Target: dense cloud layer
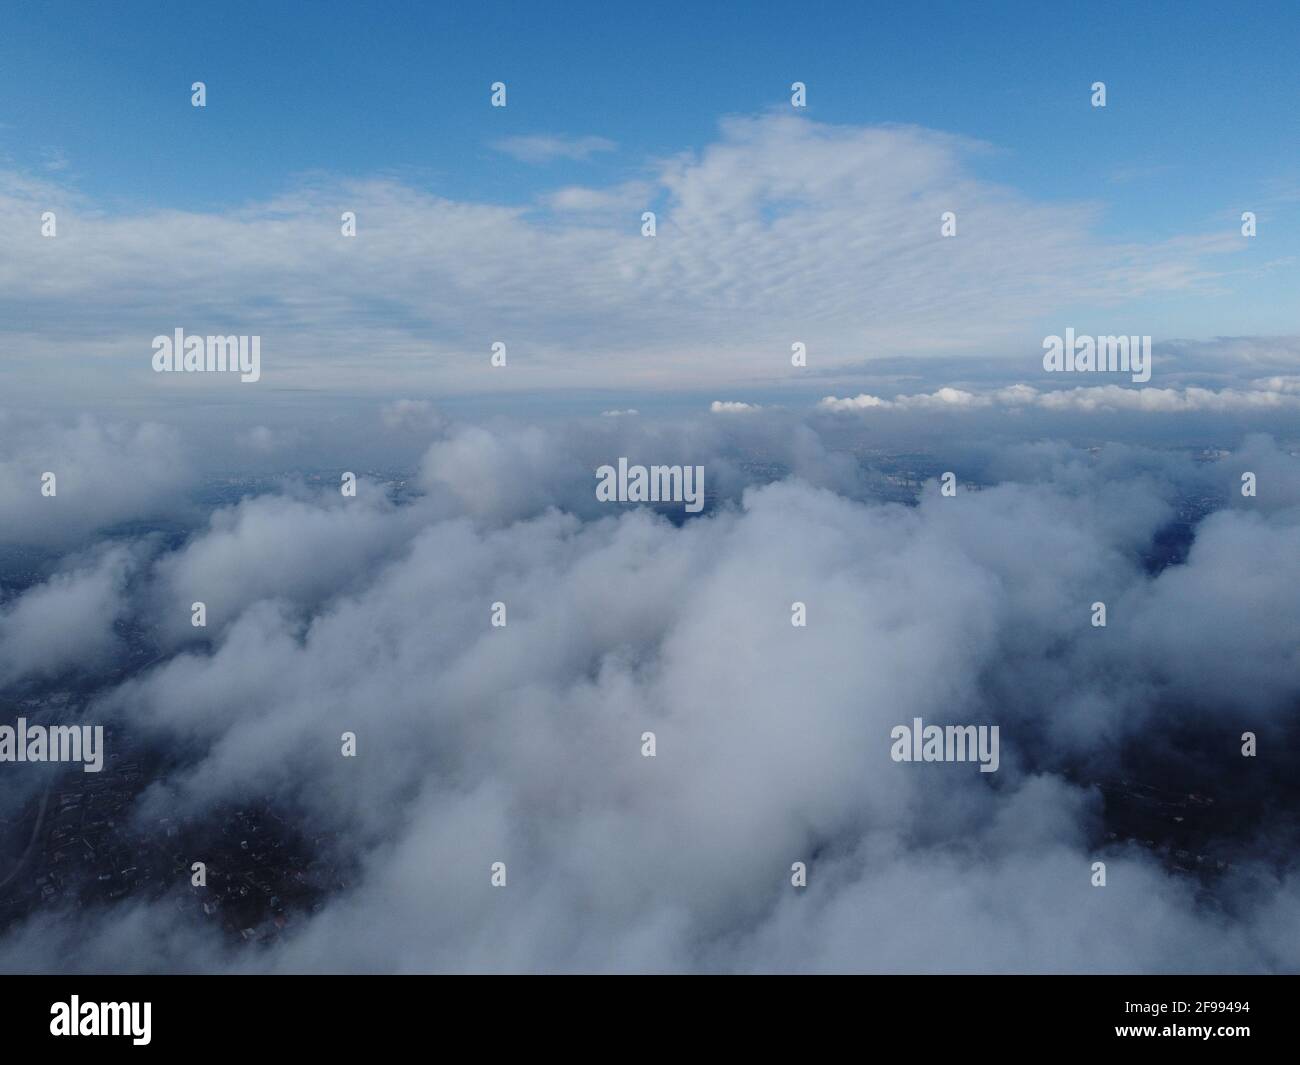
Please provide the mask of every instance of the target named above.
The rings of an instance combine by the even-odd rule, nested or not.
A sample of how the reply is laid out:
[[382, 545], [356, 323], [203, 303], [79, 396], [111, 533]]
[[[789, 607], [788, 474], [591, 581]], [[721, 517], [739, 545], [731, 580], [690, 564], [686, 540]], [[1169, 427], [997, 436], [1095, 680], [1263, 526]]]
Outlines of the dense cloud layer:
[[192, 477], [188, 452], [180, 448], [180, 436], [173, 430], [155, 423], [132, 425], [83, 417], [74, 423], [51, 423], [16, 411], [0, 409], [0, 495], [5, 511], [0, 526], [0, 545], [41, 543], [67, 547], [92, 532], [117, 522], [174, 513], [182, 504], [181, 498]]
[[[1115, 445], [1090, 452], [1047, 440], [965, 447], [956, 497], [927, 482], [917, 507], [879, 501], [880, 476], [788, 411], [753, 411], [668, 425], [641, 417], [593, 419], [582, 431], [445, 423], [420, 406], [390, 408], [385, 419], [433, 426], [415, 497], [395, 501], [364, 477], [356, 499], [298, 484], [219, 508], [178, 546], [146, 538], [80, 555], [0, 609], [0, 678], [11, 680], [76, 663], [89, 670], [112, 645], [114, 619], [135, 610], [157, 626], [165, 660], [100, 696], [93, 713], [184, 755], [136, 804], [138, 825], [263, 793], [330, 830], [360, 875], [268, 953], [231, 953], [160, 903], [28, 921], [0, 942], [0, 967], [436, 970], [1268, 970], [1300, 967], [1300, 943], [1278, 932], [1296, 926], [1300, 894], [1291, 860], [1272, 851], [1295, 827], [1284, 802], [1263, 830], [1243, 829], [1238, 860], [1219, 888], [1229, 913], [1211, 911], [1143, 849], [1103, 839], [1096, 781], [1189, 727], [1221, 745], [1201, 757], [1238, 769], [1240, 731], [1260, 734], [1262, 779], [1279, 772], [1300, 697], [1300, 461], [1263, 436], [1210, 463], [1167, 451]], [[593, 468], [621, 454], [642, 462], [703, 462], [713, 510], [680, 525], [642, 508], [595, 502]], [[1001, 726], [1001, 769], [891, 762], [890, 728], [912, 721]], [[1187, 497], [1210, 495], [1224, 505], [1201, 522], [1186, 562], [1152, 575], [1142, 557]], [[747, 462], [759, 452], [791, 472], [776, 481]], [[129, 515], [91, 493], [100, 523]], [[189, 627], [192, 601], [208, 603], [209, 628]], [[1090, 887], [1090, 862], [1107, 861], [1108, 886]], [[1258, 497], [1237, 491], [1242, 469], [1257, 473]], [[794, 861], [808, 863], [807, 890], [789, 884]], [[1108, 603], [1108, 627], [1090, 626], [1093, 601]], [[508, 887], [488, 884], [493, 861], [507, 863]], [[342, 732], [356, 732], [358, 757], [340, 757]], [[807, 604], [807, 628], [791, 626], [792, 603]], [[142, 445], [139, 432], [112, 437], [123, 452]], [[657, 757], [641, 757], [643, 732], [656, 733]], [[489, 624], [495, 602], [507, 604], [508, 625]]]
[[125, 608], [124, 592], [131, 563], [130, 551], [121, 546], [103, 550], [98, 558], [58, 573], [0, 609], [0, 686], [30, 677], [51, 676], [99, 666], [118, 648], [112, 625]]

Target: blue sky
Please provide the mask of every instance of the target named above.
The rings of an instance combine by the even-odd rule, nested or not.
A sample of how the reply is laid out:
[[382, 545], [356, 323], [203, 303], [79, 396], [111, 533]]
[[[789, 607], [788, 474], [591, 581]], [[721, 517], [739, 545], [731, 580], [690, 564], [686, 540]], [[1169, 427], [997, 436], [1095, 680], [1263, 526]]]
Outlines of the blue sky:
[[[912, 122], [985, 140], [1006, 151], [985, 169], [1036, 196], [1091, 197], [1115, 170], [1122, 175], [1105, 189], [1109, 226], [1170, 231], [1225, 204], [1262, 197], [1270, 181], [1300, 182], [1300, 65], [1295, 62], [1300, 10], [1295, 4], [993, 4], [731, 3], [644, 8], [604, 3], [474, 4], [225, 3], [217, 5], [122, 3], [11, 4], [0, 49], [3, 150], [16, 161], [39, 167], [46, 149], [63, 152], [83, 188], [125, 200], [173, 206], [212, 206], [268, 195], [299, 171], [406, 171], [444, 195], [513, 201], [531, 186], [567, 175], [506, 163], [486, 145], [499, 136], [540, 132], [608, 136], [622, 149], [583, 168], [588, 178], [623, 174], [642, 157], [702, 146], [715, 135], [718, 117], [785, 103], [793, 79], [809, 83], [811, 117], [838, 123]], [[511, 102], [505, 111], [486, 108], [487, 85], [498, 78], [510, 84]], [[1097, 78], [1108, 84], [1109, 107], [1102, 113], [1080, 105]], [[211, 104], [201, 116], [188, 106], [189, 83], [208, 82]]]
[[[728, 138], [720, 124], [729, 116], [790, 115], [789, 83], [808, 83], [808, 122], [852, 130], [911, 125], [980, 142], [930, 173], [933, 181], [974, 180], [990, 203], [1004, 190], [1027, 209], [1058, 212], [1050, 238], [1015, 249], [1028, 259], [1086, 230], [1093, 262], [1109, 255], [1179, 281], [1134, 287], [1135, 304], [1113, 328], [1171, 337], [1297, 333], [1295, 248], [1300, 240], [1300, 8], [1293, 4], [985, 4], [752, 3], [637, 7], [607, 4], [42, 4], [11, 4], [0, 48], [0, 170], [42, 183], [29, 206], [64, 193], [90, 218], [164, 217], [173, 208], [218, 224], [249, 210], [271, 218], [287, 196], [289, 214], [306, 211], [300, 191], [377, 178], [409, 193], [464, 205], [525, 207], [533, 225], [574, 228], [550, 197], [569, 187], [607, 191], [632, 233], [646, 204], [673, 212], [665, 160], [701, 157]], [[1124, 295], [1121, 276], [1099, 297], [1101, 278], [1042, 298], [1025, 319], [1024, 338], [1057, 319], [1081, 326]], [[598, 148], [540, 162], [499, 150], [512, 137]], [[1261, 233], [1246, 246], [1237, 236], [1241, 210], [1257, 211]], [[508, 83], [509, 107], [488, 107], [489, 84]], [[1094, 80], [1107, 82], [1108, 107], [1088, 106]], [[208, 107], [191, 108], [189, 85], [207, 82]], [[582, 316], [599, 310], [570, 307], [571, 333], [581, 335]], [[350, 199], [325, 193], [315, 202], [323, 212]], [[405, 306], [392, 321], [418, 320], [424, 311]], [[743, 182], [745, 164], [718, 176]], [[765, 220], [782, 205], [768, 201], [758, 215]], [[1070, 269], [1048, 256], [1041, 269]], [[614, 343], [612, 325], [594, 343]]]

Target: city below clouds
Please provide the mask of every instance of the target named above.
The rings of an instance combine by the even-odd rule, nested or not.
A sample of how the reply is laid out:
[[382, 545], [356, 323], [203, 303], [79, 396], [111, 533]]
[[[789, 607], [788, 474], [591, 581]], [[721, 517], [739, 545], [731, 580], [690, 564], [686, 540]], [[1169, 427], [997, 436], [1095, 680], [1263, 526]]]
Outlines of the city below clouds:
[[[146, 839], [160, 823], [204, 826], [258, 795], [284, 824], [305, 826], [332, 885], [261, 952], [240, 951], [178, 904], [185, 882], [74, 912], [33, 912], [0, 938], [0, 968], [331, 971], [1269, 971], [1300, 966], [1296, 943], [1276, 934], [1300, 909], [1291, 863], [1296, 827], [1289, 799], [1267, 816], [1258, 800], [1290, 794], [1287, 724], [1300, 695], [1295, 633], [1300, 630], [1300, 452], [1257, 434], [1213, 452], [1118, 444], [1087, 448], [960, 423], [930, 428], [925, 460], [875, 422], [869, 452], [853, 453], [840, 434], [874, 407], [805, 416], [723, 400], [678, 423], [625, 415], [545, 425], [464, 422], [412, 401], [375, 412], [376, 431], [416, 434], [424, 451], [402, 487], [364, 474], [352, 499], [332, 479], [243, 485], [224, 504], [198, 506], [205, 481], [185, 434], [25, 419], [0, 456], [7, 509], [8, 548], [47, 551], [46, 575], [0, 604], [0, 683], [16, 694], [69, 684], [110, 737], [126, 735], [172, 755], [130, 804], [122, 831]], [[1212, 879], [1178, 873], [1109, 811], [1118, 779], [1211, 793], [1242, 820], [1195, 846]], [[596, 463], [618, 458], [703, 464], [708, 511], [695, 519], [597, 500]], [[971, 765], [905, 766], [889, 760], [891, 727], [916, 720], [999, 724], [1001, 766], [987, 777]], [[1245, 728], [1268, 745], [1249, 778], [1230, 767]], [[120, 664], [145, 632], [153, 662], [123, 675]], [[66, 474], [53, 501], [36, 492], [42, 462]], [[1183, 556], [1162, 556], [1161, 538], [1191, 521]], [[1115, 414], [1141, 433], [1149, 411], [1119, 405]], [[493, 896], [487, 869], [502, 860], [509, 887]], [[787, 884], [794, 861], [809, 869], [806, 895]], [[1105, 891], [1088, 886], [1091, 861], [1108, 866]], [[1111, 611], [1106, 628], [1088, 624], [1098, 600]], [[357, 736], [357, 758], [339, 758], [344, 733]], [[1257, 496], [1240, 493], [1242, 470], [1258, 478]], [[806, 607], [806, 627], [791, 628], [791, 603]], [[957, 470], [956, 494], [942, 491], [944, 469]], [[196, 601], [206, 604], [205, 628], [190, 624]], [[1170, 761], [1175, 737], [1197, 742]], [[5, 792], [13, 814], [29, 793]]]
[[[0, 324], [0, 973], [1295, 973], [1300, 968], [1300, 340], [1292, 14], [1179, 5], [1167, 12], [875, 8], [736, 5], [644, 12], [394, 6], [376, 19], [325, 1], [305, 7], [167, 8], [32, 8], [0, 39]], [[97, 737], [93, 760], [70, 756], [81, 736]]]

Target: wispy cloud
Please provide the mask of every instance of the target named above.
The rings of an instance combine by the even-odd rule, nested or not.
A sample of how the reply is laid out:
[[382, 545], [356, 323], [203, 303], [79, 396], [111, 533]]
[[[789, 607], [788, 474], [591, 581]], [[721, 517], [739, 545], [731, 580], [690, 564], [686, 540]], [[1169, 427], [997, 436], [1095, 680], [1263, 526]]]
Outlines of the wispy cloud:
[[67, 152], [60, 148], [46, 148], [42, 153], [42, 165], [45, 170], [52, 173], [56, 173], [66, 170], [69, 166], [71, 161]]
[[493, 148], [524, 162], [537, 164], [548, 163], [558, 159], [584, 160], [595, 154], [614, 151], [618, 146], [614, 141], [598, 136], [529, 135], [505, 138], [494, 142]]
[[[198, 388], [228, 386], [150, 372], [150, 339], [180, 326], [199, 332], [261, 335], [265, 387], [405, 394], [415, 363], [429, 386], [443, 392], [620, 387], [723, 389], [789, 383], [791, 343], [807, 344], [809, 374], [847, 371], [880, 356], [979, 355], [1041, 338], [1038, 322], [1056, 308], [1113, 304], [1150, 294], [1195, 292], [1215, 278], [1216, 263], [1242, 246], [1215, 234], [1154, 243], [1110, 243], [1092, 230], [1095, 211], [1086, 205], [1036, 202], [970, 174], [967, 141], [921, 128], [833, 126], [786, 115], [726, 120], [715, 143], [660, 164], [643, 182], [557, 192], [540, 218], [534, 201], [511, 206], [448, 200], [391, 180], [322, 180], [235, 211], [116, 214], [68, 194], [50, 180], [0, 179], [0, 223], [11, 236], [0, 253], [0, 329], [11, 387], [40, 382], [64, 396], [79, 388], [169, 402]], [[495, 340], [509, 345], [509, 366], [493, 379], [487, 355]], [[58, 237], [44, 239], [36, 222], [46, 209], [58, 212]], [[940, 216], [950, 209], [959, 215], [958, 237], [941, 237]], [[341, 211], [357, 212], [357, 236], [341, 236]], [[657, 211], [657, 235], [640, 235], [644, 210]]]

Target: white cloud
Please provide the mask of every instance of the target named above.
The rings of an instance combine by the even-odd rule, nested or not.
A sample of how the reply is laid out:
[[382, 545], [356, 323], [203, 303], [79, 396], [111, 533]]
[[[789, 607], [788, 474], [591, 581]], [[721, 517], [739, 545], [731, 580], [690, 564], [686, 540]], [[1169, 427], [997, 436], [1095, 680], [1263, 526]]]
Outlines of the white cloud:
[[526, 163], [547, 163], [557, 159], [584, 160], [595, 154], [615, 151], [616, 143], [604, 137], [594, 136], [527, 135], [506, 138], [496, 141], [493, 146], [497, 150]]
[[0, 686], [33, 676], [65, 675], [96, 668], [119, 647], [112, 625], [125, 607], [123, 596], [126, 580], [133, 564], [129, 550], [120, 546], [104, 551], [99, 557], [59, 572], [0, 609]]
[[647, 182], [628, 182], [608, 188], [594, 188], [583, 186], [567, 186], [541, 196], [540, 202], [553, 212], [580, 215], [601, 215], [610, 225], [633, 224], [639, 230], [641, 214], [657, 190]]
[[[0, 523], [0, 544], [13, 542], [67, 544], [93, 530], [129, 518], [173, 513], [186, 507], [183, 491], [193, 482], [193, 467], [176, 431], [153, 423], [130, 425], [83, 416], [74, 423], [49, 424], [24, 413], [0, 410], [0, 505], [5, 517]], [[54, 496], [42, 494], [43, 474], [54, 473]]]
[[439, 428], [444, 422], [430, 401], [407, 399], [403, 398], [385, 405], [381, 410], [381, 419], [386, 428], [397, 430], [433, 430]]
[[826, 396], [817, 404], [820, 409], [833, 412], [859, 412], [871, 410], [968, 410], [1004, 406], [1016, 408], [1032, 406], [1051, 411], [1099, 412], [1188, 413], [1194, 412], [1235, 413], [1300, 409], [1300, 394], [1288, 387], [1277, 387], [1283, 379], [1273, 378], [1252, 389], [1232, 389], [1132, 387], [1116, 385], [1086, 386], [1042, 392], [1024, 383], [980, 393], [946, 387], [929, 394], [900, 395], [891, 400], [864, 393], [853, 397]]
[[[236, 211], [111, 213], [49, 184], [11, 175], [0, 183], [0, 222], [12, 236], [0, 252], [0, 307], [10, 387], [65, 397], [123, 395], [164, 405], [197, 395], [248, 402], [282, 388], [403, 394], [415, 369], [429, 389], [458, 394], [499, 386], [484, 355], [495, 338], [510, 341], [509, 388], [529, 392], [577, 387], [718, 388], [788, 381], [788, 350], [795, 329], [820, 373], [843, 371], [881, 354], [984, 354], [991, 346], [1023, 341], [1050, 308], [1185, 291], [1202, 283], [1216, 257], [1240, 250], [1241, 243], [1210, 237], [1118, 245], [1094, 233], [1090, 206], [1038, 202], [973, 176], [968, 161], [980, 146], [920, 127], [840, 127], [777, 114], [725, 121], [714, 143], [650, 167], [644, 181], [560, 190], [516, 207], [453, 201], [388, 180], [320, 180]], [[261, 335], [263, 379], [258, 385], [150, 371], [150, 338], [181, 325], [190, 331]], [[59, 237], [44, 240], [30, 220], [52, 206], [59, 210]], [[938, 216], [959, 203], [962, 236], [943, 240]], [[340, 204], [358, 214], [357, 236], [339, 235]], [[658, 212], [657, 236], [640, 236], [640, 214]]]
[[265, 425], [255, 425], [248, 429], [240, 439], [241, 445], [249, 451], [257, 455], [270, 456], [282, 451], [297, 441], [300, 435], [296, 429], [273, 429]]
[[[1288, 560], [1300, 550], [1300, 469], [1266, 438], [1250, 439], [1229, 464], [1258, 470], [1269, 491], [1202, 521], [1186, 564], [1148, 574], [1139, 555], [1174, 515], [1172, 483], [1200, 487], [1212, 473], [1187, 457], [1127, 448], [1095, 457], [1055, 442], [997, 446], [994, 459], [1021, 474], [947, 500], [931, 487], [915, 508], [877, 502], [828, 487], [843, 474], [811, 430], [764, 416], [658, 427], [638, 417], [555, 426], [455, 427], [426, 454], [423, 498], [394, 506], [369, 484], [345, 503], [335, 490], [253, 498], [216, 511], [206, 526], [152, 563], [148, 617], [185, 628], [191, 599], [209, 600], [209, 632], [95, 703], [96, 712], [186, 753], [135, 806], [137, 815], [204, 815], [222, 800], [274, 793], [337, 838], [355, 877], [270, 949], [236, 956], [205, 940], [165, 901], [33, 919], [0, 938], [0, 968], [194, 968], [198, 965], [306, 970], [1091, 970], [1295, 969], [1300, 954], [1272, 925], [1299, 905], [1295, 878], [1278, 875], [1272, 854], [1233, 832], [1244, 881], [1221, 880], [1233, 917], [1213, 916], [1143, 849], [1098, 838], [1099, 796], [1073, 777], [1113, 771], [1128, 740], [1150, 757], [1170, 729], [1248, 720], [1281, 731], [1298, 698], [1300, 599]], [[764, 484], [723, 483], [725, 506], [679, 527], [642, 509], [596, 504], [585, 450], [646, 453], [676, 443], [718, 470], [766, 431], [806, 473]], [[69, 662], [75, 636], [95, 643], [125, 610], [119, 572], [106, 562], [32, 591], [0, 621], [0, 660], [33, 657], [23, 641], [72, 623], [56, 662]], [[969, 766], [901, 766], [888, 760], [890, 727], [916, 716], [931, 722], [993, 722], [1002, 728], [1001, 768], [992, 782]], [[1087, 603], [1112, 602], [1116, 637], [1089, 628]], [[792, 860], [810, 862], [810, 889], [796, 898], [788, 878]], [[1110, 867], [1106, 893], [1088, 887], [1089, 864], [1101, 855]], [[505, 895], [487, 885], [488, 864], [502, 859], [511, 871]], [[361, 756], [339, 758], [341, 731], [357, 732]], [[809, 604], [807, 630], [789, 625], [792, 600]], [[489, 625], [490, 603], [508, 603], [508, 626]], [[645, 729], [658, 735], [656, 759], [639, 754]]]
[[[432, 522], [415, 508], [341, 507], [333, 500], [252, 500], [215, 517], [211, 529], [161, 565], [183, 601], [190, 575], [228, 593], [210, 652], [180, 654], [117, 691], [103, 707], [199, 756], [159, 782], [142, 809], [199, 814], [223, 799], [282, 790], [337, 833], [358, 877], [273, 949], [213, 963], [288, 970], [694, 970], [1161, 971], [1294, 969], [1295, 945], [1267, 934], [1269, 920], [1297, 904], [1295, 880], [1261, 876], [1233, 921], [1205, 914], [1190, 886], [1166, 874], [1143, 849], [1094, 839], [1099, 797], [1066, 777], [1074, 757], [1111, 765], [1116, 742], [1208, 715], [1246, 689], [1253, 721], [1282, 723], [1294, 704], [1300, 599], [1274, 563], [1300, 550], [1296, 508], [1221, 512], [1184, 565], [1151, 579], [1133, 557], [1171, 515], [1131, 460], [1046, 484], [1008, 483], [948, 500], [930, 492], [917, 508], [859, 502], [796, 479], [749, 489], [740, 504], [679, 528], [636, 509], [585, 522], [550, 508], [544, 492], [489, 527], [464, 520], [490, 498], [520, 491], [503, 456], [533, 455], [539, 468], [563, 462], [565, 433], [473, 431], [430, 449], [430, 481], [463, 496], [460, 512]], [[87, 925], [19, 927], [0, 944], [0, 967], [90, 966], [116, 943], [119, 967], [193, 967], [207, 952], [160, 902], [148, 937], [124, 940], [118, 929], [141, 927], [129, 909]], [[888, 760], [890, 727], [915, 715], [932, 722], [992, 721], [1002, 728], [1002, 764], [995, 787], [971, 766], [903, 767]], [[1085, 605], [1101, 594], [1138, 620], [1119, 641], [1090, 632]], [[1295, 461], [1257, 442], [1278, 483], [1300, 490]], [[796, 899], [787, 879], [792, 860], [810, 862], [810, 890]], [[511, 886], [494, 895], [486, 874], [491, 861], [507, 861]], [[1089, 864], [1102, 856], [1110, 868], [1106, 893], [1088, 887]], [[810, 626], [797, 634], [788, 621], [792, 598], [809, 603]], [[337, 756], [340, 732], [356, 730], [362, 755], [354, 761]], [[489, 626], [488, 604], [508, 602], [508, 627]], [[641, 758], [640, 735], [657, 732], [658, 757]], [[290, 602], [319, 598], [306, 621]]]

